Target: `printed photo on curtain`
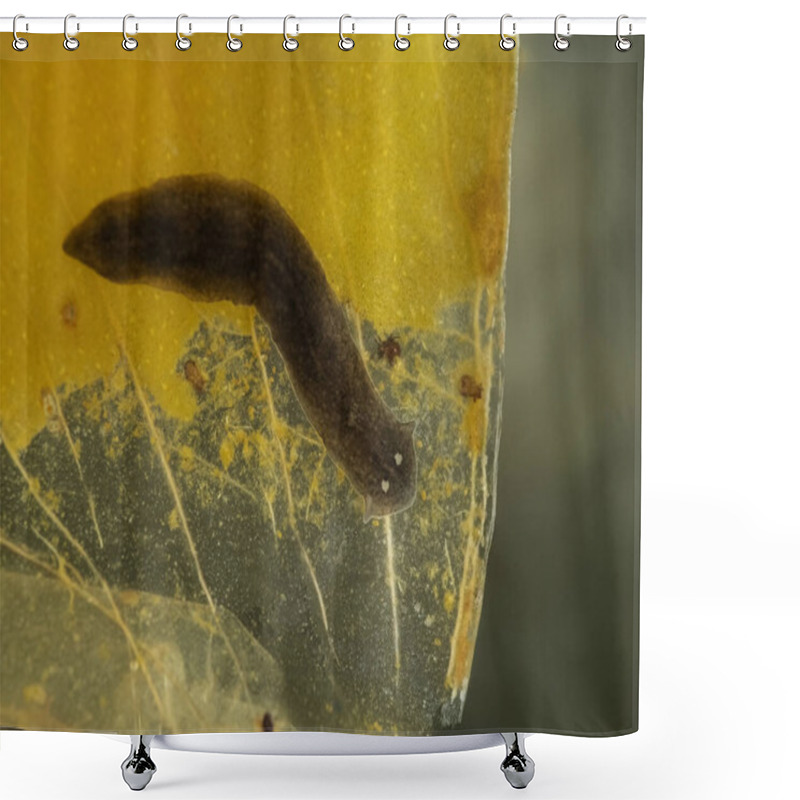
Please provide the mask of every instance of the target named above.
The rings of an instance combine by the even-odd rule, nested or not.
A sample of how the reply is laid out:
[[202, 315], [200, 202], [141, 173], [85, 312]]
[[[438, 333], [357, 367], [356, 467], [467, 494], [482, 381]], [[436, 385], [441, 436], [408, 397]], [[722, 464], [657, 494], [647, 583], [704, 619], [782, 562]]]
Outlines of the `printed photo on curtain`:
[[345, 51], [336, 35], [308, 35], [290, 52], [278, 35], [252, 36], [236, 51], [218, 34], [195, 34], [191, 49], [177, 49], [174, 34], [148, 34], [133, 51], [121, 47], [119, 34], [86, 34], [72, 51], [57, 36], [29, 35], [26, 50], [0, 46], [0, 470], [0, 727], [14, 729], [149, 734], [278, 731], [326, 731], [403, 736], [510, 731], [613, 735], [637, 730], [641, 307], [641, 115], [644, 38], [621, 51], [608, 36], [577, 36], [561, 51], [550, 36], [521, 36], [513, 49], [498, 48], [498, 36], [464, 36], [455, 51], [444, 48], [441, 36], [417, 35], [403, 51], [388, 36], [362, 35]]

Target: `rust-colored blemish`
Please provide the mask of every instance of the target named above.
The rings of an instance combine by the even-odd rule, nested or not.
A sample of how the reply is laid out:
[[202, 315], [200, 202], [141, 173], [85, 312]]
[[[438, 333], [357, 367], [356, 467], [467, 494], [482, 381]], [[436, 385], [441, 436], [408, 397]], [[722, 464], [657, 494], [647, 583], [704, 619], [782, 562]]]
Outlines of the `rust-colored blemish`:
[[64, 325], [70, 328], [77, 328], [77, 307], [73, 300], [67, 300], [62, 306], [60, 310], [60, 316]]
[[470, 398], [474, 401], [481, 399], [483, 391], [483, 386], [472, 375], [466, 374], [462, 374], [459, 383], [459, 392], [463, 397]]
[[206, 379], [196, 362], [192, 360], [187, 360], [184, 364], [184, 376], [194, 389], [198, 395], [202, 395], [205, 391]]
[[382, 340], [377, 340], [377, 345], [376, 354], [379, 359], [385, 359], [392, 368], [396, 359], [402, 355], [401, 346], [396, 336], [392, 334]]
[[463, 193], [462, 206], [469, 219], [478, 255], [480, 273], [489, 281], [501, 272], [506, 256], [509, 217], [508, 213], [509, 199], [509, 156], [513, 126], [509, 118], [513, 119], [515, 98], [513, 93], [500, 95], [501, 87], [507, 84], [507, 69], [515, 70], [517, 65], [509, 63], [489, 76], [490, 83], [494, 81], [498, 94], [502, 99], [502, 105], [492, 117], [494, 131], [489, 136], [492, 146], [486, 153], [486, 166], [478, 182]]

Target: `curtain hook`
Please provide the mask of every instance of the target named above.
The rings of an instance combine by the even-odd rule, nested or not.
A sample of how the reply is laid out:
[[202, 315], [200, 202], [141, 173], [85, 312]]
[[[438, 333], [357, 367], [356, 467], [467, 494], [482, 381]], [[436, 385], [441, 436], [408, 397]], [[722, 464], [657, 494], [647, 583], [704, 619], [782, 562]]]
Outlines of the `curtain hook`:
[[[70, 51], [74, 51], [79, 47], [79, 43], [78, 39], [69, 35], [68, 28], [69, 19], [76, 18], [76, 14], [67, 14], [64, 19], [64, 40], [63, 44], [64, 48]], [[79, 30], [79, 24], [76, 23], [76, 34]]]
[[283, 32], [284, 37], [283, 48], [288, 52], [294, 52], [299, 46], [299, 42], [297, 38], [290, 37], [287, 30], [288, 21], [291, 19], [295, 19], [297, 18], [291, 15], [287, 15], [284, 19]]
[[[555, 39], [554, 42], [554, 46], [556, 50], [563, 51], [567, 49], [570, 43], [569, 40], [560, 34], [558, 28], [559, 19], [567, 19], [567, 15], [563, 14], [560, 14], [555, 17], [554, 30]], [[570, 27], [571, 27], [569, 22], [567, 22], [567, 36], [571, 34]]]
[[[620, 30], [620, 24], [623, 19], [629, 19], [628, 15], [621, 15], [617, 18], [616, 29], [617, 40], [615, 44], [616, 47], [619, 51], [624, 52], [630, 49], [633, 43], [629, 39], [622, 37]], [[632, 31], [632, 26], [629, 22], [628, 27], [628, 35], [631, 35]]]
[[[343, 33], [343, 23], [345, 19], [353, 19], [350, 15], [345, 14], [340, 17], [339, 24], [339, 47], [344, 51], [352, 50], [355, 44], [354, 40], [349, 37], [345, 37]], [[352, 33], [355, 29], [355, 25], [352, 22]]]
[[[188, 50], [191, 46], [191, 40], [188, 38], [183, 36], [180, 29], [180, 24], [182, 19], [188, 18], [188, 14], [179, 14], [176, 19], [176, 48], [182, 51]], [[191, 34], [191, 22], [189, 25], [189, 31]]]
[[454, 37], [450, 36], [448, 32], [448, 23], [450, 19], [457, 19], [457, 14], [449, 14], [445, 17], [444, 24], [444, 46], [446, 50], [453, 51], [459, 47], [460, 43], [457, 37], [460, 32], [460, 23], [456, 21], [456, 36]]
[[[404, 51], [408, 49], [411, 43], [409, 38], [399, 36], [399, 19], [409, 19], [406, 15], [400, 14], [395, 19], [395, 38], [394, 47], [399, 51]], [[407, 23], [408, 33], [407, 35], [410, 35], [410, 23]]]
[[[127, 31], [127, 20], [136, 18], [131, 14], [127, 14], [123, 17], [122, 26], [122, 36], [123, 34], [122, 47], [127, 51], [134, 51], [138, 46], [138, 41], [136, 38], [128, 36]], [[138, 24], [136, 27], [138, 31]]]
[[17, 19], [25, 19], [25, 16], [21, 14], [17, 14], [13, 19], [12, 26], [12, 30], [13, 38], [12, 45], [14, 49], [20, 52], [26, 50], [29, 44], [27, 40], [18, 36], [17, 31]]
[[[513, 38], [506, 36], [504, 32], [504, 24], [506, 19], [514, 18], [512, 14], [504, 14], [500, 20], [500, 40], [499, 45], [502, 50], [507, 51], [514, 49], [516, 42]], [[516, 23], [512, 21], [512, 35], [516, 35]]]
[[[227, 49], [232, 52], [238, 52], [243, 46], [243, 40], [233, 36], [231, 32], [231, 22], [235, 19], [240, 19], [240, 17], [236, 15], [232, 15], [228, 17], [227, 26], [227, 38], [228, 40], [226, 44]], [[242, 31], [242, 27], [240, 25], [240, 32]]]

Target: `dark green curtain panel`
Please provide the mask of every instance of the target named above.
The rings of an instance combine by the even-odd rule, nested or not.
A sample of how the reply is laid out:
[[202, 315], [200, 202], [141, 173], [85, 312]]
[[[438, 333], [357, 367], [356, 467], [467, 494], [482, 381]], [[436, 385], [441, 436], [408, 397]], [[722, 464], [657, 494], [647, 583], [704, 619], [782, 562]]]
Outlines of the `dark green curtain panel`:
[[358, 36], [353, 51], [340, 51], [337, 36], [305, 36], [295, 53], [284, 52], [281, 36], [248, 36], [241, 52], [229, 53], [218, 35], [196, 34], [190, 51], [178, 51], [173, 35], [148, 35], [129, 53], [113, 34], [88, 34], [73, 53], [55, 36], [32, 36], [27, 51], [0, 50], [0, 728], [145, 734], [312, 730], [397, 736], [499, 731], [613, 735], [637, 729], [641, 308], [641, 116], [644, 40], [620, 53], [613, 37], [577, 36], [559, 53], [551, 36], [526, 36], [509, 52], [492, 36], [464, 36], [457, 52], [443, 49], [441, 36], [415, 36], [404, 53], [387, 36]]
[[463, 727], [597, 735], [629, 734], [638, 728], [641, 332], [641, 194], [644, 37], [634, 37], [632, 49], [622, 53], [606, 37], [575, 37], [568, 50], [557, 54], [547, 37], [530, 37], [522, 50], [512, 172], [510, 242], [506, 278], [507, 329], [496, 517], [483, 609]]

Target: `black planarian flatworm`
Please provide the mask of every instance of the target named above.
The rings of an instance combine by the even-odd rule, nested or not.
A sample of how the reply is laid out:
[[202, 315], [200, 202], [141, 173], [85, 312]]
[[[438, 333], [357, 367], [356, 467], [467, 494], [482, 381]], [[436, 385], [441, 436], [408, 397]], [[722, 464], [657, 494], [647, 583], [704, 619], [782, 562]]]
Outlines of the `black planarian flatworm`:
[[327, 450], [365, 500], [364, 520], [399, 512], [413, 504], [416, 492], [416, 467], [413, 437], [415, 422], [399, 422], [376, 391], [349, 330], [345, 314], [307, 240], [275, 198], [252, 183], [213, 175], [187, 175], [161, 180], [150, 187], [106, 199], [69, 233], [63, 245], [65, 252], [116, 283], [144, 283], [206, 302], [225, 300], [255, 307], [266, 322], [305, 414], [322, 439]]

